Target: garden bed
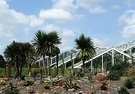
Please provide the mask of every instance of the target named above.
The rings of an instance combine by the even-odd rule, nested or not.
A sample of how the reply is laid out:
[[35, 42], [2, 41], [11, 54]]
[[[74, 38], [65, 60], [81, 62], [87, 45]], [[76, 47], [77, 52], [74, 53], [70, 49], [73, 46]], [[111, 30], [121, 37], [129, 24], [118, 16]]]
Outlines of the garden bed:
[[[83, 77], [85, 78], [79, 78], [81, 79], [77, 80], [79, 83], [81, 87], [82, 88], [75, 90], [77, 91], [71, 91], [73, 90], [69, 91], [65, 90], [62, 86], [53, 86], [49, 89], [45, 89], [44, 87], [44, 83], [42, 83], [44, 82], [40, 83], [40, 80], [37, 79], [34, 83], [33, 85], [29, 86], [23, 86], [24, 83], [25, 82], [17, 79], [11, 78], [7, 81], [6, 80], [6, 85], [0, 85], [0, 93], [2, 94], [2, 89], [5, 90], [3, 89], [8, 87], [8, 83], [12, 82], [14, 87], [15, 86], [16, 86], [20, 93], [23, 94], [30, 94], [32, 93], [29, 92], [33, 90], [34, 92], [33, 94], [80, 94], [78, 93], [82, 92], [82, 94], [93, 94], [89, 92], [92, 92], [96, 94], [101, 94], [102, 91], [102, 94], [118, 94], [117, 91], [119, 88], [120, 87], [123, 85], [124, 81], [126, 78], [127, 77], [122, 77], [120, 80], [116, 81], [109, 81], [108, 84], [108, 89], [104, 91], [99, 88], [99, 83], [95, 81], [96, 82], [90, 83], [89, 79], [88, 81], [87, 78]], [[127, 90], [131, 93], [129, 94], [134, 94], [135, 90], [135, 88], [131, 89], [129, 89]], [[56, 92], [58, 93], [53, 93]]]

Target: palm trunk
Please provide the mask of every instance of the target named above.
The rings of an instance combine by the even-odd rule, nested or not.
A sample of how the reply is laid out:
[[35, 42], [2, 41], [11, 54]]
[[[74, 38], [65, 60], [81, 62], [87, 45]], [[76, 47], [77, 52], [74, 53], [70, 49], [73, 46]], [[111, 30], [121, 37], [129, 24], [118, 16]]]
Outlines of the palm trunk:
[[23, 65], [21, 63], [19, 73], [19, 78], [22, 74], [22, 69]]
[[31, 77], [31, 64], [28, 65], [29, 71], [29, 77]]
[[48, 50], [50, 50], [49, 53], [49, 57], [48, 70], [48, 75], [51, 75], [51, 65], [50, 67], [51, 62], [52, 50], [52, 46], [54, 45], [51, 45], [51, 49]]
[[85, 63], [85, 59], [82, 59], [83, 63], [83, 72], [85, 72], [85, 67], [86, 69]]
[[45, 59], [45, 55], [43, 55], [43, 62], [45, 66], [42, 67], [44, 67], [45, 75], [47, 75], [47, 69]]
[[71, 52], [71, 64], [73, 70], [73, 57]]
[[16, 77], [20, 76], [19, 75], [19, 64], [17, 62], [16, 67], [16, 71], [17, 69], [16, 73]]
[[57, 67], [57, 71], [56, 75], [58, 75], [58, 53], [56, 57], [56, 61], [57, 65], [56, 63]]
[[48, 74], [50, 77], [51, 73], [50, 65], [51, 61], [51, 57], [49, 56], [48, 68]]

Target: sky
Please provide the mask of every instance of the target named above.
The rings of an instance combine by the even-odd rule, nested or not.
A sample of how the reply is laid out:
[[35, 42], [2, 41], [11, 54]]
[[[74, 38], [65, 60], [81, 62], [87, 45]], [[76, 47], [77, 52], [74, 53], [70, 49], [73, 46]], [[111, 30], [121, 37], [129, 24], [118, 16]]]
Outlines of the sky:
[[74, 49], [75, 48], [75, 44], [74, 40], [79, 37], [82, 33], [87, 37], [91, 37], [92, 41], [93, 41], [95, 46], [107, 47], [116, 46], [120, 45], [124, 43], [131, 42], [135, 39], [135, 0], [0, 0], [0, 54], [4, 54], [3, 53], [6, 47], [12, 43], [12, 41], [23, 42], [31, 42], [35, 36], [35, 33], [39, 30], [43, 31], [47, 33], [51, 32], [52, 31], [57, 31], [58, 34], [61, 39], [62, 44], [58, 45], [61, 51], [62, 52], [68, 50]]

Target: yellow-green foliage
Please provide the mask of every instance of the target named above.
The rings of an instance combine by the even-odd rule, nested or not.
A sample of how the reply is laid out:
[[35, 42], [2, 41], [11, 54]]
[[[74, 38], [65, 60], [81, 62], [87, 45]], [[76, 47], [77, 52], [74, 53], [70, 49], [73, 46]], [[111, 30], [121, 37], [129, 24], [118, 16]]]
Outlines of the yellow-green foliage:
[[132, 67], [128, 69], [127, 74], [128, 77], [135, 80], [135, 65], [133, 66]]
[[0, 80], [0, 85], [5, 85], [6, 84], [5, 80]]

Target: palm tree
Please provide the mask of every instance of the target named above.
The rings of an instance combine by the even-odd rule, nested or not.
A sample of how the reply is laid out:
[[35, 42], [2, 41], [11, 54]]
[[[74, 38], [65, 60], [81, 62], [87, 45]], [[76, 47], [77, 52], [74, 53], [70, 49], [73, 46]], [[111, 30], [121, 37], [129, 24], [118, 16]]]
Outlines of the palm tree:
[[[47, 34], [45, 32], [38, 30], [38, 33], [37, 31], [33, 40], [32, 39], [33, 45], [34, 45], [36, 49], [36, 53], [41, 56], [43, 57], [44, 62], [43, 62], [45, 65], [44, 67], [46, 68], [45, 57], [47, 52]], [[46, 70], [45, 68], [45, 73], [46, 75]]]
[[7, 62], [12, 64], [13, 66], [14, 64], [15, 70], [15, 76], [18, 76], [19, 74], [19, 58], [20, 48], [20, 44], [14, 41], [8, 46], [7, 47], [4, 52], [4, 56], [6, 57]]
[[81, 34], [80, 37], [75, 39], [76, 47], [76, 49], [79, 49], [79, 53], [78, 53], [77, 57], [81, 59], [83, 63], [83, 69], [85, 72], [85, 67], [86, 67], [85, 65], [85, 61], [88, 59], [92, 58], [95, 53], [95, 49], [91, 38], [89, 37], [85, 37], [84, 34]]
[[1, 54], [0, 57], [0, 68], [5, 68], [6, 64], [6, 62], [3, 56]]
[[[32, 60], [31, 59], [35, 60], [33, 58], [35, 55], [35, 51], [34, 46], [27, 42], [28, 43], [22, 43], [21, 47], [21, 51], [20, 55], [22, 60], [20, 61], [22, 61], [20, 65], [21, 66], [19, 67], [23, 67], [23, 65], [27, 62], [29, 66], [31, 62], [32, 64]], [[20, 73], [21, 75], [22, 71], [22, 68], [21, 68]], [[29, 70], [30, 73], [31, 69], [31, 67]]]
[[17, 42], [13, 41], [9, 46], [8, 45], [4, 52], [5, 58], [6, 56], [7, 61], [13, 65], [14, 65], [15, 69], [15, 75], [16, 77], [20, 77], [22, 74], [22, 68], [24, 65], [25, 63], [26, 65], [26, 59], [29, 55], [30, 52], [31, 54], [31, 50], [30, 50], [32, 46], [33, 45], [28, 44], [30, 43], [25, 43]]
[[51, 58], [53, 55], [53, 47], [57, 47], [58, 44], [61, 44], [61, 37], [60, 39], [56, 31], [51, 31], [53, 32], [48, 33], [47, 38], [47, 48], [48, 50], [47, 51], [49, 58], [48, 66], [49, 68], [48, 74], [50, 75], [51, 71], [50, 68]]

